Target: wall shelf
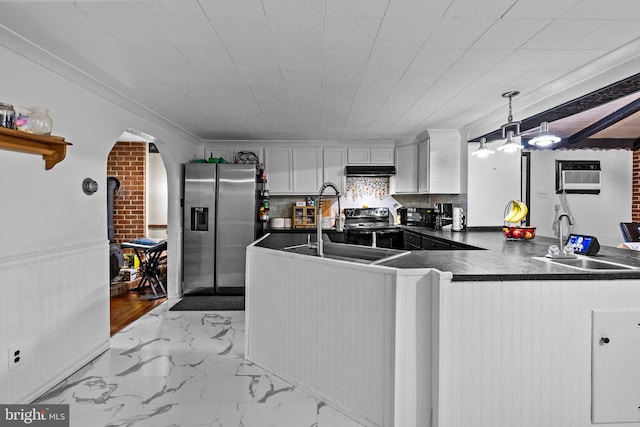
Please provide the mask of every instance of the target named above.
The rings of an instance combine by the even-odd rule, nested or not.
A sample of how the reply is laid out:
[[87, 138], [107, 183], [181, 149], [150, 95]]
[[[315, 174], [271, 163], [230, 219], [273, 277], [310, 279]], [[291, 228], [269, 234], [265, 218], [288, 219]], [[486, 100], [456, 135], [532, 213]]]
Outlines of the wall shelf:
[[45, 161], [45, 169], [49, 170], [65, 158], [67, 146], [72, 144], [65, 141], [63, 137], [53, 136], [35, 135], [20, 131], [7, 128], [0, 127], [0, 149], [3, 149], [41, 155]]

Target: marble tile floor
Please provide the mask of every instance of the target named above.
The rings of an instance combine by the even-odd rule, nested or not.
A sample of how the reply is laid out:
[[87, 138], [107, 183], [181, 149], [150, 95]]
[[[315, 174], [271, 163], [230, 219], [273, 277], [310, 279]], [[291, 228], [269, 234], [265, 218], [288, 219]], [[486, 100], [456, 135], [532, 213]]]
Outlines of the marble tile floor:
[[222, 427], [357, 427], [362, 425], [243, 358], [244, 336], [244, 311], [227, 311], [223, 312], [169, 311], [169, 302], [165, 302], [110, 338], [111, 348], [39, 398], [33, 403], [70, 404], [71, 427], [138, 427], [159, 426], [194, 427], [199, 426]]

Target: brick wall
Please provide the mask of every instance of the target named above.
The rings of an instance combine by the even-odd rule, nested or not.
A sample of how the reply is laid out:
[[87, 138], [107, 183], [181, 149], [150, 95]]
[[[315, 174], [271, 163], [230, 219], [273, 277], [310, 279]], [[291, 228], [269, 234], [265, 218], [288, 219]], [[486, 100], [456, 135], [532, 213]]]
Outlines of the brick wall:
[[640, 151], [633, 151], [633, 161], [632, 184], [632, 222], [640, 222]]
[[114, 237], [115, 243], [120, 243], [145, 236], [146, 224], [145, 214], [146, 210], [145, 203], [146, 160], [147, 144], [143, 142], [117, 142], [109, 154], [107, 166], [107, 176], [116, 177], [120, 182], [120, 188], [116, 191], [114, 201], [114, 226], [115, 230]]

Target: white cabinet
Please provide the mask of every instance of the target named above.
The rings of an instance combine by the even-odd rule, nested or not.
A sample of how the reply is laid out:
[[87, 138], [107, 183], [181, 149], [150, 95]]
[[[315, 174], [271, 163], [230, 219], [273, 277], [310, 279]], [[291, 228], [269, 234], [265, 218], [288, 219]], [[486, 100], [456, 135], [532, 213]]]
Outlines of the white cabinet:
[[271, 193], [276, 194], [288, 194], [293, 192], [293, 154], [291, 148], [265, 148], [265, 172], [267, 180], [267, 185]]
[[459, 194], [461, 189], [461, 139], [458, 131], [436, 130], [430, 130], [428, 142], [428, 192], [432, 194], [436, 193], [445, 194]]
[[322, 151], [318, 148], [292, 148], [293, 168], [293, 192], [303, 194], [316, 194], [319, 190], [322, 184]]
[[271, 194], [302, 194], [311, 195], [317, 193], [322, 184], [322, 151], [318, 148], [309, 148], [296, 147], [292, 148], [265, 148], [265, 171], [269, 190]]
[[417, 176], [418, 182], [418, 193], [427, 193], [429, 190], [429, 163], [430, 159], [429, 152], [429, 145], [428, 141], [423, 141], [418, 143], [417, 150], [418, 172]]
[[381, 164], [392, 165], [394, 162], [394, 151], [393, 147], [381, 147], [377, 148], [365, 147], [351, 147], [347, 149], [347, 160], [348, 164], [358, 165]]
[[394, 165], [394, 152], [393, 148], [370, 148], [370, 154], [371, 164], [377, 164]]
[[396, 147], [395, 152], [396, 169], [395, 184], [395, 193], [418, 193], [418, 177], [419, 173], [418, 166], [418, 145], [413, 144], [409, 145]]
[[591, 347], [592, 371], [591, 375], [592, 387], [592, 423], [636, 423], [640, 421], [640, 416], [638, 396], [640, 392], [640, 365], [638, 361], [638, 355], [640, 351], [640, 311], [592, 311], [592, 340]]
[[461, 143], [458, 131], [431, 131], [429, 137], [415, 144], [396, 147], [395, 158], [396, 170], [394, 193], [433, 194], [459, 194], [461, 189]]
[[332, 182], [337, 185], [341, 193], [344, 192], [346, 185], [346, 177], [344, 171], [347, 159], [347, 148], [339, 147], [337, 148], [324, 148], [323, 153], [323, 182]]

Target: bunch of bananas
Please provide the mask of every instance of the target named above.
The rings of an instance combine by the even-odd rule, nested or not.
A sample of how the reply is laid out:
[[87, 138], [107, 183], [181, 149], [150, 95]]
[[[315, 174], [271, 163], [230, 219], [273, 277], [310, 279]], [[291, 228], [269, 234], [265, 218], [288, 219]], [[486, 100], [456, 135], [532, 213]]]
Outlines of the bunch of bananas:
[[[505, 216], [504, 219], [505, 222], [514, 223], [518, 223], [522, 221], [526, 216], [528, 212], [528, 207], [523, 203], [517, 200], [511, 200], [507, 206], [508, 212]], [[510, 203], [510, 209], [508, 208]]]

